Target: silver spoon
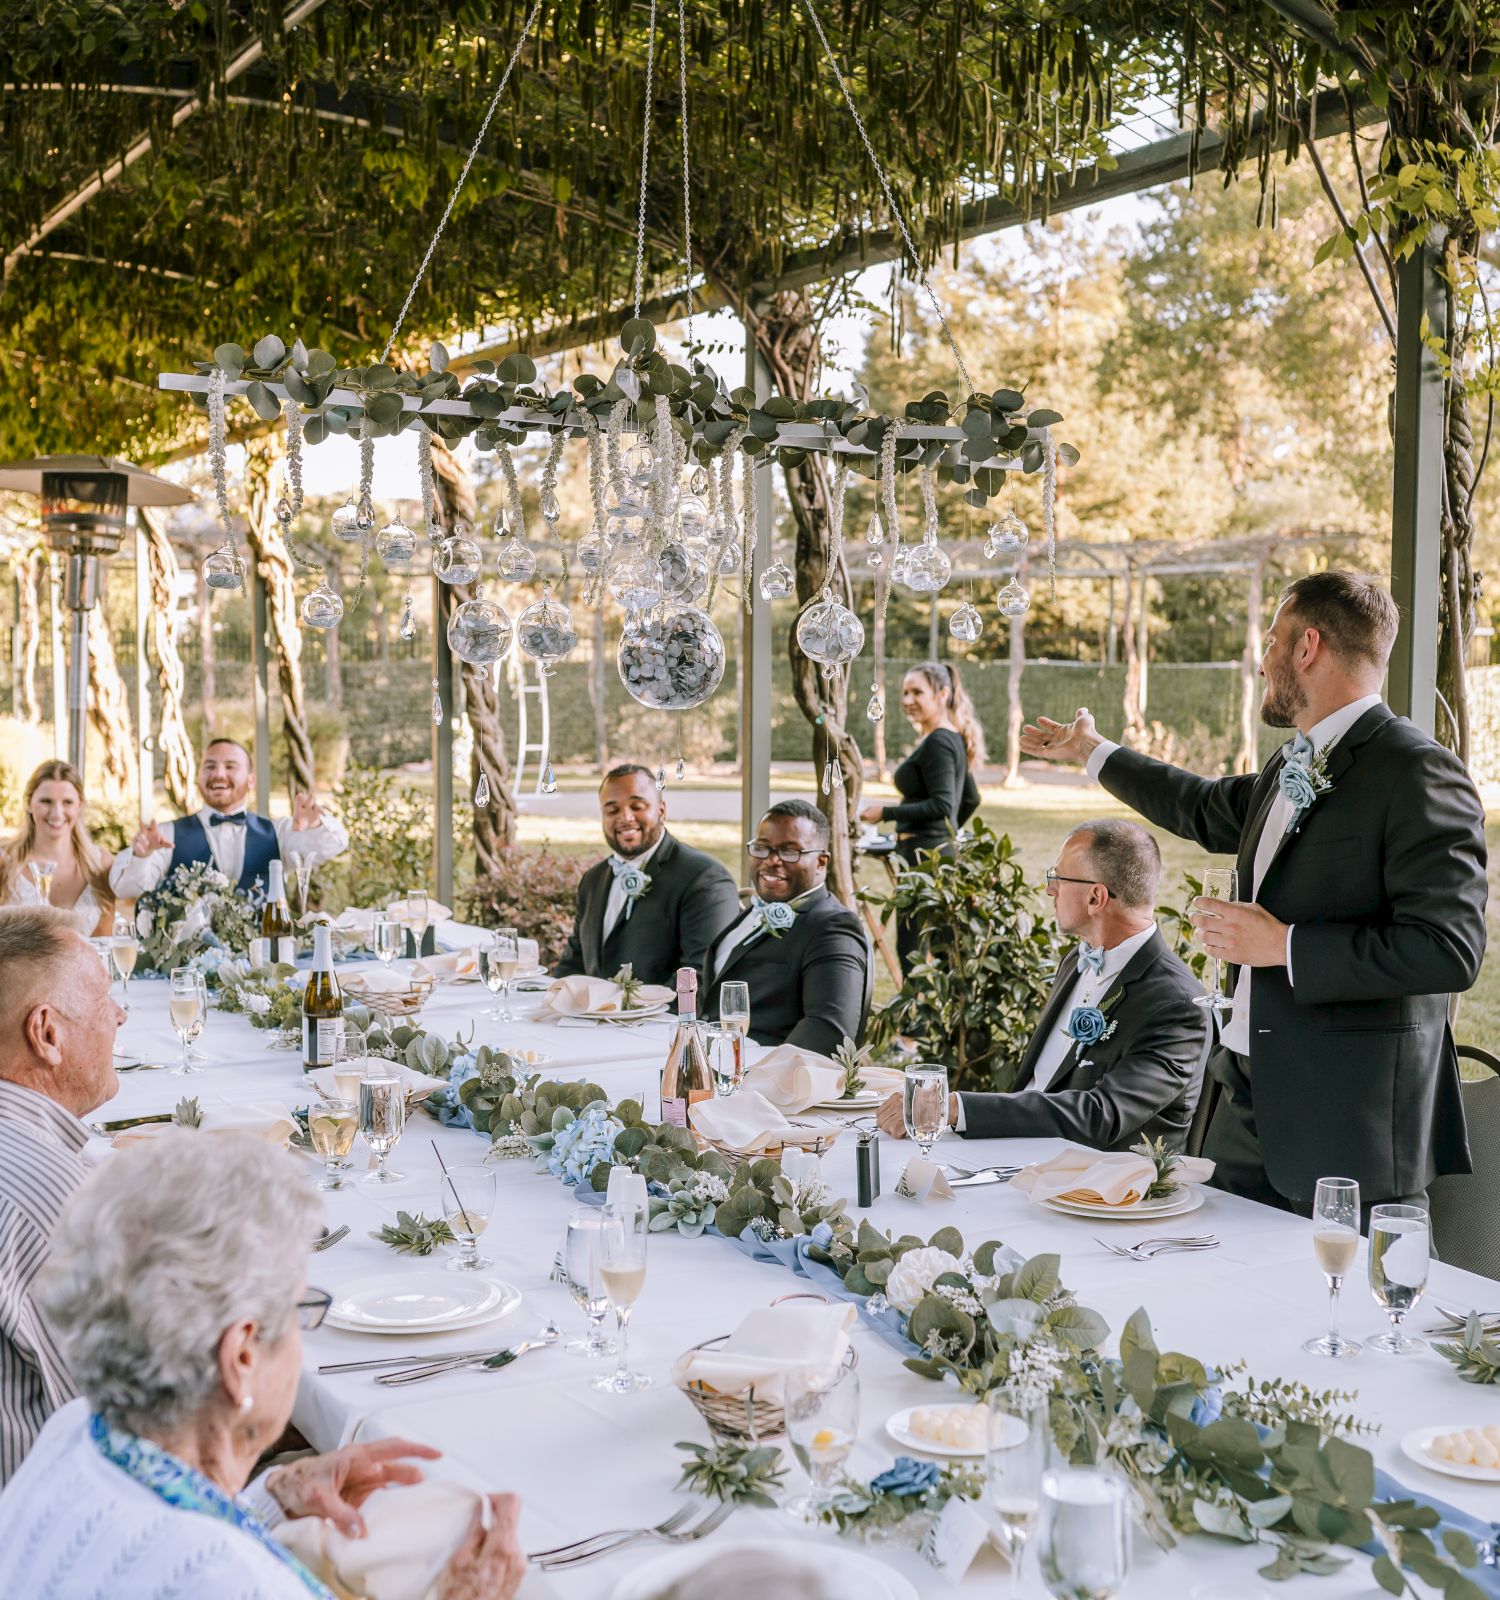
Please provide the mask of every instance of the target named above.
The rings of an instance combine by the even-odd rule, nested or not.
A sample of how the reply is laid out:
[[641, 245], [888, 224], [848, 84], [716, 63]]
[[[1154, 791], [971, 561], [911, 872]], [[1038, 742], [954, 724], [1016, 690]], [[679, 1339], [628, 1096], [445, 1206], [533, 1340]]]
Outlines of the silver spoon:
[[478, 1360], [439, 1363], [417, 1367], [406, 1371], [380, 1375], [375, 1382], [385, 1386], [399, 1386], [454, 1372], [466, 1370], [496, 1370], [510, 1364], [529, 1351], [553, 1345], [560, 1336], [560, 1330], [555, 1323], [549, 1322], [536, 1337]]

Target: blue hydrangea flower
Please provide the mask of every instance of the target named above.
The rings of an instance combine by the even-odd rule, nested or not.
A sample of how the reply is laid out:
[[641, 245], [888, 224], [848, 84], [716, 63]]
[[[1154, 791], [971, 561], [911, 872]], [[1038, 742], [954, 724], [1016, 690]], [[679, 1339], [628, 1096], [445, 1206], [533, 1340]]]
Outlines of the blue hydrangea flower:
[[546, 1158], [546, 1170], [566, 1184], [575, 1185], [586, 1179], [596, 1165], [612, 1157], [616, 1135], [623, 1131], [624, 1124], [612, 1115], [607, 1103], [600, 1101], [589, 1106], [571, 1122], [555, 1132], [552, 1147]]
[[1198, 1427], [1206, 1427], [1218, 1419], [1222, 1413], [1223, 1401], [1222, 1389], [1216, 1384], [1204, 1391], [1196, 1400], [1190, 1413], [1189, 1420]]
[[934, 1462], [917, 1460], [907, 1456], [899, 1456], [890, 1469], [871, 1480], [871, 1490], [898, 1497], [909, 1497], [922, 1495], [937, 1485], [941, 1475], [939, 1466]]

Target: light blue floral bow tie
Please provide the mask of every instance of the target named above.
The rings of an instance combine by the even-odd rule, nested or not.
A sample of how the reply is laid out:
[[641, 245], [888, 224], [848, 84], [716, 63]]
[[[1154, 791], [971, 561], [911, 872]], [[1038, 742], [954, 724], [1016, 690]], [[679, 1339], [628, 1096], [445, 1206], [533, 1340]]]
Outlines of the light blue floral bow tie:
[[1290, 764], [1305, 765], [1310, 762], [1313, 752], [1313, 746], [1307, 735], [1299, 730], [1284, 746], [1285, 759]]
[[1106, 952], [1103, 947], [1095, 947], [1085, 940], [1080, 940], [1078, 948], [1078, 962], [1080, 970], [1087, 970], [1097, 976], [1102, 974]]
[[762, 899], [757, 895], [752, 895], [751, 904], [752, 908], [759, 916], [763, 925], [773, 937], [778, 937], [795, 923], [797, 914], [790, 905], [784, 902], [769, 902]]
[[1326, 748], [1320, 756], [1306, 735], [1299, 731], [1283, 748], [1284, 763], [1278, 777], [1278, 789], [1290, 808], [1284, 832], [1290, 833], [1298, 827], [1303, 816], [1320, 797], [1333, 787], [1326, 771]]

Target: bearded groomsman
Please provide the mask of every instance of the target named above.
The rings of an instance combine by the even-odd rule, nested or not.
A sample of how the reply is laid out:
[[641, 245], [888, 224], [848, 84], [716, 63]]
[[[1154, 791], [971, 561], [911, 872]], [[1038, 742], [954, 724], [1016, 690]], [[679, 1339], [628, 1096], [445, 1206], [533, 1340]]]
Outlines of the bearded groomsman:
[[1486, 853], [1481, 804], [1458, 758], [1383, 704], [1381, 686], [1398, 625], [1390, 594], [1364, 575], [1333, 570], [1299, 579], [1287, 587], [1265, 642], [1262, 721], [1296, 732], [1258, 775], [1208, 780], [1117, 746], [1099, 735], [1086, 708], [1068, 725], [1042, 718], [1022, 731], [1022, 750], [1045, 759], [1086, 763], [1089, 775], [1155, 823], [1211, 851], [1237, 857], [1240, 901], [1196, 900], [1194, 915], [1208, 953], [1229, 964], [1234, 1003], [1210, 1067], [1222, 1088], [1204, 1152], [1218, 1163], [1214, 1182], [1228, 1190], [1308, 1214], [1318, 1178], [1335, 1174], [1358, 1179], [1364, 1204], [1424, 1199], [1434, 1176], [1470, 1171], [1456, 1054], [1448, 1023], [1449, 997], [1475, 984], [1485, 949]]
[[580, 880], [577, 915], [567, 948], [553, 971], [554, 976], [584, 975], [611, 978], [627, 963], [640, 982], [672, 986], [678, 966], [701, 968], [709, 943], [739, 914], [738, 892], [729, 870], [709, 855], [686, 846], [666, 831], [667, 801], [646, 767], [627, 763], [608, 771], [599, 789], [602, 830], [614, 853], [589, 869]]

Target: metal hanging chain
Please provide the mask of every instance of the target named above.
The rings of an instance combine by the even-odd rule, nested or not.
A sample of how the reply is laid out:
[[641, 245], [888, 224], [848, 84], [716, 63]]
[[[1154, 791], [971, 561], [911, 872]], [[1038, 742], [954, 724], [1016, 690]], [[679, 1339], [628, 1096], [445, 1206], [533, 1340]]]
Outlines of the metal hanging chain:
[[657, 0], [650, 0], [643, 126], [643, 136], [639, 185], [636, 251], [634, 267], [634, 314], [638, 319], [641, 311], [648, 167], [654, 91], [654, 49], [656, 28]]
[[685, 11], [684, 0], [677, 0], [679, 56], [679, 87], [683, 180], [683, 239], [686, 300], [686, 334], [689, 350], [693, 342], [693, 281], [689, 148], [689, 117], [687, 91]]
[[542, 0], [535, 0], [510, 56], [499, 84], [490, 101], [477, 135], [470, 149], [410, 288], [406, 296], [381, 356], [381, 364], [386, 363], [451, 215], [454, 206], [472, 167], [522, 51], [540, 12]]
[[938, 318], [943, 334], [957, 366], [963, 386], [963, 401], [974, 392], [968, 371], [944, 312], [921, 262], [901, 210], [896, 201], [885, 170], [876, 153], [846, 80], [840, 69], [814, 4], [812, 0], [801, 1], [821, 41], [825, 54], [876, 174], [888, 205], [897, 224], [919, 280]]

